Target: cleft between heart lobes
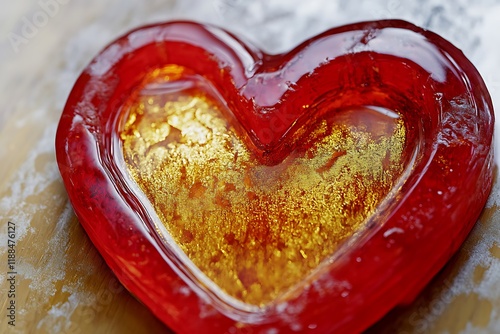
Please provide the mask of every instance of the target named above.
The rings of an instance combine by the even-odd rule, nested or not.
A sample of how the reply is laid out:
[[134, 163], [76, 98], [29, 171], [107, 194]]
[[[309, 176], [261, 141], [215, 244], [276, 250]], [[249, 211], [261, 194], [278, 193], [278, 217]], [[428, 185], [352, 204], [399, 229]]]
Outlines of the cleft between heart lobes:
[[311, 130], [301, 133], [300, 143], [281, 163], [271, 166], [262, 165], [249, 148], [243, 135], [222, 102], [200, 84], [178, 73], [173, 77], [157, 71], [150, 84], [143, 87], [127, 105], [120, 134], [125, 162], [129, 173], [146, 196], [171, 237], [193, 263], [225, 294], [247, 304], [263, 306], [282, 296], [298, 285], [326, 259], [332, 256], [346, 240], [363, 227], [396, 183], [404, 169], [403, 153], [405, 148], [406, 132], [403, 120], [395, 114], [388, 116], [376, 108], [362, 106], [329, 112], [314, 122]]

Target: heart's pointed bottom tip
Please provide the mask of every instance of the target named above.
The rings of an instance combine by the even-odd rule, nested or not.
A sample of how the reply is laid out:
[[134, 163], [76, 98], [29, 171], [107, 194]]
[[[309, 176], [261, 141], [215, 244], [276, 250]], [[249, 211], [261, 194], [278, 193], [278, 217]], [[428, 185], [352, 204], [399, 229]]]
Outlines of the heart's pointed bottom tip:
[[446, 262], [471, 230], [486, 200], [492, 181], [492, 156], [493, 110], [489, 94], [478, 72], [457, 48], [437, 35], [406, 22], [389, 20], [354, 24], [329, 30], [285, 54], [270, 57], [219, 28], [188, 22], [171, 22], [139, 28], [108, 46], [82, 73], [69, 97], [58, 128], [56, 146], [58, 164], [73, 207], [88, 234], [118, 278], [164, 322], [179, 332], [314, 331], [319, 332], [360, 332], [394, 307], [417, 293]]
[[200, 83], [200, 78], [166, 75], [165, 71], [154, 70], [148, 83], [125, 104], [123, 127], [120, 131], [125, 162], [132, 177], [147, 197], [165, 230], [168, 246], [187, 255], [187, 267], [195, 266], [217, 286], [216, 290], [244, 303], [262, 307], [298, 287], [327, 259], [331, 258], [339, 247], [355, 233], [360, 233], [375, 212], [381, 213], [380, 202], [390, 200], [389, 191], [402, 181], [401, 176], [405, 168], [404, 151], [407, 146], [404, 121], [398, 114], [381, 108], [361, 106], [344, 110], [329, 110], [307, 130], [299, 131], [301, 143], [281, 162], [272, 166], [262, 165], [256, 156], [245, 144], [245, 136], [228, 120], [230, 112], [205, 89], [209, 83]]

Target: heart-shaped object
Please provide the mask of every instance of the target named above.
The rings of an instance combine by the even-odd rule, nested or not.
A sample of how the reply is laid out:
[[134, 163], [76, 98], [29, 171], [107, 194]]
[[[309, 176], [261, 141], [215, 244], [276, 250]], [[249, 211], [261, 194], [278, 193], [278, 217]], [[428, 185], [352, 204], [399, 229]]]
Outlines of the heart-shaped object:
[[355, 24], [333, 29], [309, 40], [284, 55], [268, 55], [219, 28], [190, 22], [172, 22], [140, 28], [116, 40], [94, 59], [78, 79], [68, 99], [57, 131], [56, 148], [59, 167], [73, 207], [87, 233], [122, 283], [174, 331], [188, 333], [360, 332], [398, 304], [409, 303], [460, 246], [475, 222], [491, 189], [493, 114], [491, 100], [479, 73], [460, 51], [439, 36], [402, 21], [390, 20]]

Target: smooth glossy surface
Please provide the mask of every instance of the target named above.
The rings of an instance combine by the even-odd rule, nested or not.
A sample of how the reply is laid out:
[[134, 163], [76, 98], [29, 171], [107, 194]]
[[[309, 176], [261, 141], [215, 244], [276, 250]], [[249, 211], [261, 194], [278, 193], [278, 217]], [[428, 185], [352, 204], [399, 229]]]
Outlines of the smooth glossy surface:
[[364, 227], [384, 199], [387, 203], [393, 198], [387, 194], [397, 184], [403, 184], [405, 137], [405, 127], [398, 114], [367, 107], [335, 111], [322, 117], [302, 139], [301, 144], [281, 162], [272, 166], [262, 165], [248, 149], [238, 133], [224, 115], [230, 114], [200, 78], [182, 75], [182, 69], [170, 66], [149, 74], [150, 81], [131, 103], [120, 135], [123, 141], [124, 159], [131, 174], [151, 203], [166, 231], [164, 239], [174, 252], [178, 246], [188, 259], [183, 260], [186, 266], [195, 266], [222, 290], [213, 289], [221, 298], [263, 307], [280, 297], [281, 302], [296, 290], [303, 288], [300, 283], [328, 258], [354, 233]]
[[[78, 80], [69, 98], [60, 123], [56, 140], [58, 163], [76, 213], [107, 262], [124, 284], [160, 318], [178, 332], [225, 331], [259, 332], [268, 330], [330, 332], [335, 330], [353, 332], [363, 330], [397, 304], [409, 302], [456, 250], [473, 225], [487, 197], [492, 179], [491, 144], [493, 121], [491, 101], [479, 74], [461, 52], [436, 35], [401, 21], [382, 21], [362, 23], [333, 29], [304, 43], [287, 54], [270, 56], [242, 43], [223, 30], [187, 22], [168, 23], [139, 29], [114, 42], [93, 61]], [[396, 112], [404, 122], [406, 146], [401, 159], [405, 164], [404, 184], [395, 186], [388, 197], [388, 204], [380, 207], [362, 233], [343, 245], [329, 261], [323, 261], [314, 274], [301, 282], [301, 287], [284, 300], [256, 309], [222, 300], [208, 281], [202, 280], [168, 244], [154, 217], [154, 208], [129, 176], [125, 162], [118, 159], [122, 148], [118, 139], [127, 112], [149, 73], [170, 65], [185, 68], [210, 84], [229, 112], [225, 117], [244, 146], [261, 166], [276, 166], [283, 163], [325, 119], [343, 110], [362, 111], [367, 105]]]

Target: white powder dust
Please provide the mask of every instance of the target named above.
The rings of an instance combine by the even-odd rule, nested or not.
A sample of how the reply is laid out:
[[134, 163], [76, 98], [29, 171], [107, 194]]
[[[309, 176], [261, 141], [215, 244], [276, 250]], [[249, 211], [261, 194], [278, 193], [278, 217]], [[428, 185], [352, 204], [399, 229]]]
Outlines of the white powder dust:
[[[191, 19], [217, 24], [240, 35], [270, 52], [283, 52], [302, 41], [331, 27], [358, 21], [389, 18], [401, 18], [437, 32], [457, 45], [472, 60], [483, 75], [492, 94], [494, 104], [500, 107], [500, 43], [498, 32], [500, 28], [500, 0], [464, 1], [439, 0], [409, 1], [387, 0], [383, 1], [277, 0], [216, 0], [150, 1], [146, 3], [138, 0], [101, 2], [96, 0], [84, 1], [72, 0], [60, 8], [61, 15], [54, 17], [26, 47], [29, 51], [46, 35], [52, 34], [52, 50], [39, 49], [50, 62], [40, 62], [25, 53], [14, 54], [6, 37], [9, 31], [19, 31], [21, 19], [39, 9], [37, 2], [20, 1], [21, 5], [11, 8], [13, 15], [5, 15], [10, 5], [6, 5], [0, 16], [2, 23], [0, 47], [0, 61], [5, 64], [5, 76], [19, 83], [0, 116], [0, 132], [8, 115], [16, 113], [19, 117], [15, 124], [20, 130], [31, 127], [36, 123], [43, 129], [37, 141], [15, 174], [11, 175], [5, 194], [0, 200], [0, 221], [4, 224], [8, 219], [16, 222], [18, 242], [36, 235], [38, 226], [53, 230], [50, 240], [46, 240], [46, 253], [41, 255], [44, 268], [34, 259], [23, 259], [18, 266], [19, 277], [29, 282], [33, 298], [47, 298], [62, 290], [68, 295], [67, 300], [54, 305], [37, 324], [39, 328], [53, 328], [54, 333], [65, 331], [78, 305], [96, 303], [83, 287], [83, 280], [98, 269], [93, 269], [84, 277], [65, 283], [69, 262], [65, 250], [72, 242], [69, 232], [73, 215], [64, 195], [60, 194], [42, 201], [30, 202], [32, 195], [39, 195], [49, 187], [58, 187], [61, 182], [55, 161], [46, 162], [40, 169], [33, 168], [42, 157], [54, 156], [54, 137], [59, 115], [72, 86], [81, 71], [105, 45], [131, 28], [144, 24], [172, 19]], [[469, 322], [463, 329], [464, 333], [500, 332], [500, 259], [491, 253], [491, 248], [500, 244], [500, 214], [496, 211], [487, 222], [480, 222], [474, 230], [464, 249], [468, 251], [457, 275], [449, 277], [434, 301], [420, 301], [420, 307], [414, 320], [419, 324], [411, 330], [417, 333], [431, 328], [458, 295], [473, 293], [494, 305], [490, 321], [480, 328]], [[21, 78], [12, 68], [29, 60], [33, 77]], [[486, 207], [495, 208], [500, 205], [500, 187], [497, 183]], [[471, 279], [478, 265], [485, 268], [483, 278], [477, 282]], [[6, 245], [6, 228], [0, 229], [0, 245]], [[44, 221], [45, 217], [37, 216], [40, 212], [51, 212], [52, 221]], [[4, 161], [9, 151], [0, 148], [0, 160]], [[50, 211], [55, 202], [61, 208], [59, 213]], [[12, 84], [3, 80], [0, 89], [5, 90]], [[50, 277], [41, 273], [48, 268], [51, 272]], [[68, 37], [64, 33], [65, 27], [72, 32]], [[3, 273], [0, 277], [0, 285], [5, 283]], [[0, 248], [0, 257], [5, 256], [5, 250]], [[26, 310], [21, 308], [18, 314], [26, 314]], [[34, 89], [23, 91], [31, 84]]]

